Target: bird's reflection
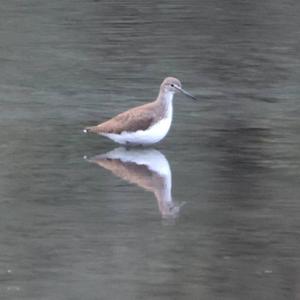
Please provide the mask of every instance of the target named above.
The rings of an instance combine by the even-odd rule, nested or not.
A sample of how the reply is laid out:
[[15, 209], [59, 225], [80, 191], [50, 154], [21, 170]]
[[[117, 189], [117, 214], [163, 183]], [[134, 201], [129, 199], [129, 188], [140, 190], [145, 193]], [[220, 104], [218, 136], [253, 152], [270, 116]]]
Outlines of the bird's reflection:
[[115, 175], [129, 182], [137, 185], [148, 191], [153, 192], [157, 200], [160, 213], [165, 218], [173, 218], [177, 216], [182, 205], [177, 205], [173, 202], [171, 193], [172, 181], [172, 176], [170, 167], [167, 159], [162, 153], [154, 149], [128, 149], [121, 147], [113, 150], [105, 154], [98, 155], [88, 159], [88, 161], [96, 164], [110, 171]]

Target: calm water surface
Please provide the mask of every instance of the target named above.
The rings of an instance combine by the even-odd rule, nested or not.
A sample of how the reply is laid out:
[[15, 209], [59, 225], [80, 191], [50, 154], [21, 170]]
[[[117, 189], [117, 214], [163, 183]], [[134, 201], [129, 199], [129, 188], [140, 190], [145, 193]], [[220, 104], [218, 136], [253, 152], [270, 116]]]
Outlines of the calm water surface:
[[[0, 126], [0, 289], [1, 299], [279, 299], [300, 299], [300, 220], [300, 136], [299, 105], [300, 51], [300, 5], [294, 1], [192, 1], [70, 1], [11, 0], [0, 2]], [[116, 145], [104, 138], [81, 134], [82, 128], [106, 119], [121, 111], [156, 97], [160, 83], [167, 74], [180, 78], [185, 88], [201, 100], [197, 103], [178, 95], [175, 100], [174, 123], [168, 137], [154, 148], [146, 150], [115, 149]]]

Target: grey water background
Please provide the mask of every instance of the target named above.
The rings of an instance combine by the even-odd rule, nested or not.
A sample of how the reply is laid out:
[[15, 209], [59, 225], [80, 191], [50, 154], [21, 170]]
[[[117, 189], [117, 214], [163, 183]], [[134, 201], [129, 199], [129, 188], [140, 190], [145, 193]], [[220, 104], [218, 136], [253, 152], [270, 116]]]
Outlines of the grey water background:
[[[300, 152], [299, 89], [300, 69], [300, 4], [295, 1], [219, 1], [143, 1], [11, 0], [0, 3], [0, 238], [0, 299], [300, 299], [300, 219]], [[168, 137], [155, 148], [166, 156], [171, 166], [174, 202], [186, 202], [175, 220], [161, 218], [154, 195], [116, 177], [109, 172], [83, 160], [83, 155], [91, 156], [111, 151], [116, 145], [104, 138], [81, 134], [82, 127], [102, 121], [121, 111], [153, 99], [163, 78], [169, 75], [178, 77], [185, 88], [200, 99], [197, 103], [177, 95], [174, 104], [174, 122]]]

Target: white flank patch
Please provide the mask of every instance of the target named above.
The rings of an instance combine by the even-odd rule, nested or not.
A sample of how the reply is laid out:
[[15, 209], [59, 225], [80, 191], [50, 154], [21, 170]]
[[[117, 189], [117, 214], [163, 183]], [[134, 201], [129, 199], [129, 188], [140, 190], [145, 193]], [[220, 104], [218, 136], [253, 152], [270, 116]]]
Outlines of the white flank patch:
[[172, 121], [172, 114], [173, 110], [172, 105], [172, 101], [170, 101], [166, 118], [161, 120], [146, 130], [139, 130], [135, 132], [127, 132], [125, 131], [120, 134], [100, 134], [107, 137], [120, 144], [127, 144], [146, 145], [153, 144], [158, 142], [164, 138], [167, 134], [170, 128]]

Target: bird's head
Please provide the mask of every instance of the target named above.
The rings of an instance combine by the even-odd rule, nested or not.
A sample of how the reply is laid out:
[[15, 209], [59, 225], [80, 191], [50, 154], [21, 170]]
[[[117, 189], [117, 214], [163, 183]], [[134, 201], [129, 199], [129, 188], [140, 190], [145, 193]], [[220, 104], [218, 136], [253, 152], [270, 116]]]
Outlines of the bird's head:
[[165, 78], [160, 87], [160, 91], [163, 93], [170, 93], [174, 94], [179, 92], [195, 100], [197, 100], [195, 97], [183, 89], [181, 83], [177, 78], [172, 77], [168, 77], [166, 78]]

